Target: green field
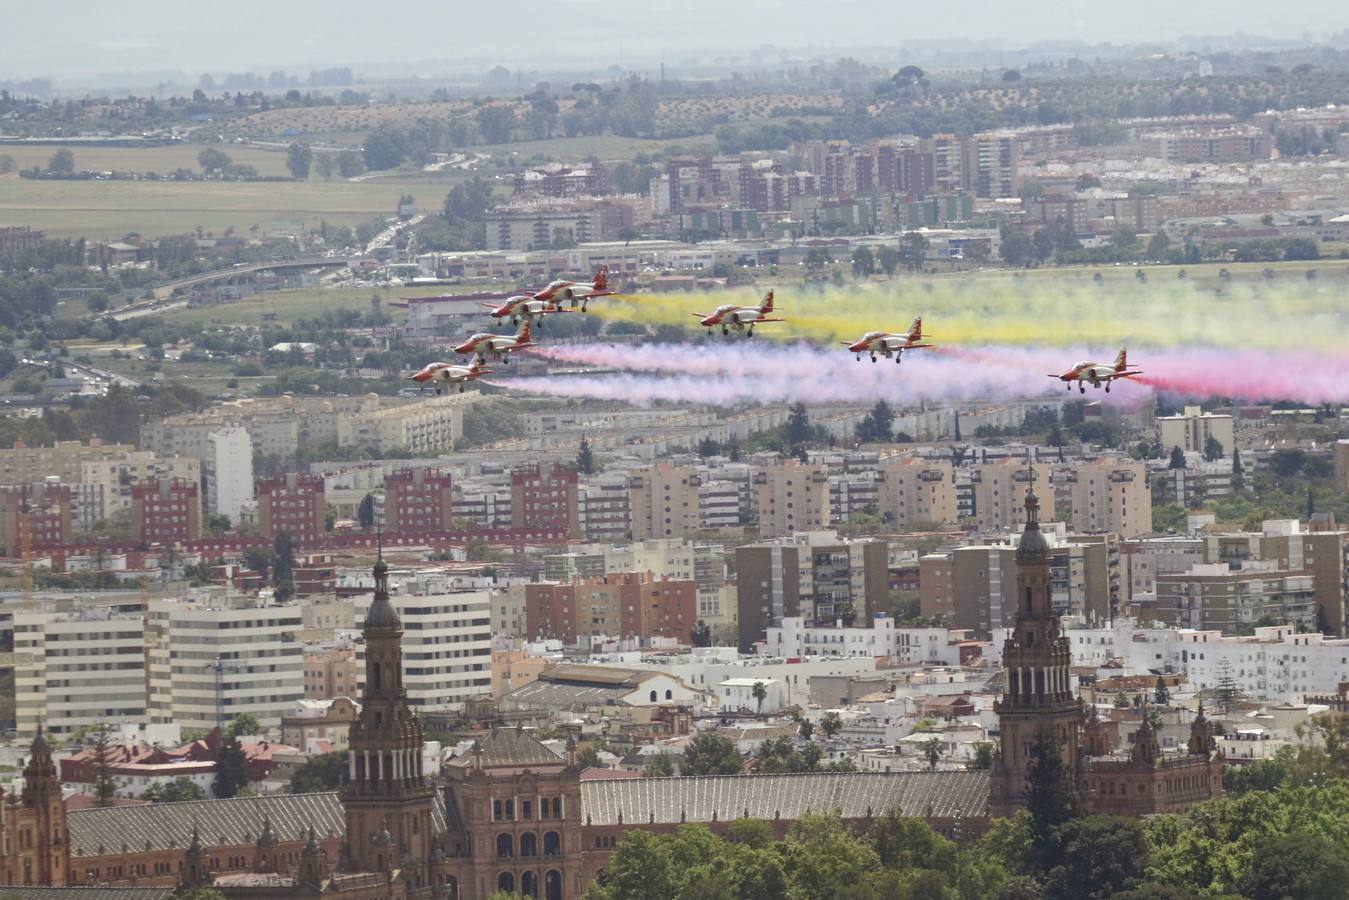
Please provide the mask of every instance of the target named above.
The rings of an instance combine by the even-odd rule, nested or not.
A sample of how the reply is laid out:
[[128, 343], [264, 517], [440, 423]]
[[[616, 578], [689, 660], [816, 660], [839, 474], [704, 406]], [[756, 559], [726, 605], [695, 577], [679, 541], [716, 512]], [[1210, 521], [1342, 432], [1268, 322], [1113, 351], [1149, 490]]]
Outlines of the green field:
[[[76, 170], [119, 171], [139, 173], [154, 172], [164, 175], [182, 167], [199, 172], [198, 155], [206, 146], [192, 143], [176, 143], [171, 145], [139, 147], [83, 145], [67, 146], [74, 153]], [[218, 145], [234, 162], [253, 165], [261, 176], [287, 175], [286, 152], [239, 145]], [[59, 148], [54, 145], [8, 145], [0, 145], [0, 154], [13, 158], [17, 169], [27, 169], [36, 166], [45, 168], [51, 156]]]
[[[366, 182], [193, 182], [37, 181], [5, 177], [0, 180], [0, 225], [28, 225], [55, 237], [113, 238], [132, 232], [153, 236], [183, 233], [201, 228], [217, 235], [232, 227], [236, 232], [250, 232], [255, 225], [260, 236], [272, 230], [274, 222], [301, 222], [309, 229], [326, 219], [329, 223], [354, 225], [376, 215], [391, 215], [408, 184], [382, 179]], [[427, 206], [438, 207], [441, 197], [427, 197]]]

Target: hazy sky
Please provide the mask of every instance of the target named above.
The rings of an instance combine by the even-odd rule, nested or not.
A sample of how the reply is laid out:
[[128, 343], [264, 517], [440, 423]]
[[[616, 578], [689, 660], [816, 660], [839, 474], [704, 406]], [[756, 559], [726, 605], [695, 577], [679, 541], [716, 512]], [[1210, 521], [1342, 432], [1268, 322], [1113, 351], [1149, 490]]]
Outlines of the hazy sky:
[[540, 54], [532, 68], [563, 68], [568, 60], [624, 63], [640, 70], [644, 58], [652, 63], [772, 44], [844, 55], [850, 47], [892, 45], [920, 38], [1000, 38], [1014, 46], [1041, 39], [1129, 42], [1173, 39], [1184, 34], [1231, 34], [1238, 31], [1291, 39], [1308, 32], [1317, 38], [1349, 27], [1349, 6], [1341, 0], [1286, 0], [1277, 4], [1247, 0], [1121, 0], [1110, 3], [1070, 3], [1058, 0], [936, 2], [909, 0], [501, 0], [470, 4], [461, 0], [239, 0], [218, 4], [169, 0], [143, 0], [126, 6], [71, 0], [58, 7], [4, 0], [0, 23], [0, 77], [75, 76], [100, 72], [302, 70], [318, 66], [441, 60], [445, 69], [458, 69], [455, 60], [499, 57], [510, 66]]

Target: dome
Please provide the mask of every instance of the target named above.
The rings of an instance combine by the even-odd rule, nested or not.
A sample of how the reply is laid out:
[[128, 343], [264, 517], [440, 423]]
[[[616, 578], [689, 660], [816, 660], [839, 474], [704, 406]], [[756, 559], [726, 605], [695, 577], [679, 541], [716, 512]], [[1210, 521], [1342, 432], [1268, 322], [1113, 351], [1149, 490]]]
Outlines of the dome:
[[1042, 559], [1047, 558], [1050, 554], [1049, 544], [1038, 524], [1028, 524], [1023, 531], [1017, 546], [1016, 557], [1020, 560]]
[[401, 620], [389, 599], [387, 592], [377, 591], [364, 620], [364, 630], [386, 630], [391, 631], [402, 630]]

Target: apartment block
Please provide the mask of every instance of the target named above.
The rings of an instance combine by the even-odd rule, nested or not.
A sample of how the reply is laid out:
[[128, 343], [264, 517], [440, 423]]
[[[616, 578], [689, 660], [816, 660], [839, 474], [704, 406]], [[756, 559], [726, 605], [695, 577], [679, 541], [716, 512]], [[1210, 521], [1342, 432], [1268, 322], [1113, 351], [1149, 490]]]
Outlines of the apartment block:
[[252, 440], [247, 430], [241, 427], [228, 427], [207, 434], [207, 454], [201, 465], [207, 492], [207, 510], [214, 514], [227, 516], [234, 525], [240, 521], [242, 510], [254, 500], [254, 477]]
[[61, 547], [71, 535], [75, 492], [71, 486], [63, 484], [55, 477], [35, 482], [0, 486], [0, 544], [10, 556], [20, 556], [25, 529], [29, 548]]
[[121, 613], [107, 608], [88, 608], [64, 612], [17, 610], [13, 611], [15, 720], [18, 735], [25, 738], [34, 734], [40, 724], [49, 734], [64, 736], [101, 722], [146, 723], [147, 713], [144, 621], [142, 615]]
[[118, 458], [135, 451], [135, 446], [119, 444], [105, 444], [93, 437], [87, 444], [77, 441], [60, 441], [49, 447], [28, 447], [23, 441], [17, 441], [12, 449], [0, 449], [0, 484], [32, 483], [55, 475], [65, 482], [81, 481], [82, 464], [87, 461]]
[[340, 697], [357, 697], [356, 659], [355, 649], [348, 647], [332, 647], [305, 652], [303, 657], [304, 673], [304, 698], [310, 700], [331, 700]]
[[315, 545], [324, 536], [325, 498], [324, 482], [321, 476], [295, 473], [260, 478], [257, 483], [258, 513], [259, 530], [264, 537], [273, 538], [281, 530], [286, 530], [298, 547]]
[[1349, 440], [1340, 440], [1334, 444], [1334, 468], [1335, 482], [1340, 492], [1349, 492]]
[[528, 584], [525, 588], [525, 619], [530, 640], [555, 639], [572, 646], [585, 638], [598, 637], [647, 639], [665, 637], [687, 642], [698, 617], [698, 587], [695, 581], [658, 578], [648, 573], [627, 572], [579, 580], [566, 584]]
[[775, 537], [793, 534], [798, 531], [811, 531], [827, 528], [829, 524], [829, 482], [824, 466], [803, 464], [795, 459], [781, 464], [763, 467], [752, 478], [758, 516], [758, 530], [761, 537]]
[[582, 536], [579, 500], [578, 474], [575, 469], [558, 464], [546, 467], [535, 464], [515, 469], [511, 474], [511, 498], [512, 524], [514, 528], [562, 533], [570, 540], [579, 540]]
[[1027, 488], [1032, 488], [1040, 500], [1042, 521], [1054, 521], [1057, 517], [1049, 469], [1045, 467], [1027, 467], [1023, 460], [1007, 458], [972, 466], [970, 474], [976, 524], [980, 531], [1001, 531], [1021, 529], [1024, 525], [1026, 513], [1024, 502]]
[[453, 490], [451, 476], [437, 469], [417, 468], [405, 468], [386, 474], [384, 478], [383, 527], [392, 534], [422, 531], [452, 530], [453, 526]]
[[254, 597], [214, 590], [180, 599], [150, 599], [146, 617], [146, 656], [149, 667], [149, 714], [152, 722], [174, 722], [186, 729], [207, 730], [247, 712], [265, 728], [277, 726], [305, 694], [304, 648], [298, 637], [302, 626], [301, 608], [295, 605], [268, 605]]
[[1015, 549], [1009, 545], [977, 545], [957, 548], [951, 554], [952, 617], [948, 623], [949, 627], [973, 629], [981, 638], [991, 635], [994, 629], [1011, 626], [1015, 620], [1016, 604], [1016, 582]]
[[131, 533], [135, 541], [149, 544], [168, 544], [193, 540], [200, 536], [201, 514], [198, 482], [164, 479], [153, 479], [133, 486], [132, 499]]
[[337, 418], [336, 442], [339, 447], [364, 447], [386, 454], [398, 450], [413, 455], [451, 450], [462, 437], [464, 412], [471, 399], [469, 395], [452, 394], [393, 406], [381, 406], [363, 411], [358, 415], [342, 415]]
[[[490, 693], [491, 687], [491, 607], [489, 591], [444, 591], [443, 586], [434, 581], [396, 572], [390, 574], [391, 601], [402, 622], [404, 632], [402, 640], [404, 667], [403, 679], [409, 705], [422, 712], [461, 709], [467, 700]], [[358, 625], [363, 622], [374, 596], [372, 592], [355, 598]], [[358, 688], [364, 690], [364, 646], [357, 648]]]
[[949, 462], [908, 457], [893, 457], [882, 461], [879, 467], [880, 476], [879, 509], [882, 522], [898, 530], [913, 530], [919, 526], [955, 524], [958, 518], [956, 488], [952, 466]]
[[1233, 416], [1205, 413], [1199, 406], [1186, 406], [1181, 415], [1156, 418], [1159, 440], [1164, 451], [1178, 446], [1185, 452], [1204, 453], [1209, 439], [1215, 440], [1221, 445], [1223, 456], [1230, 456], [1235, 447]]
[[1313, 576], [1306, 573], [1281, 570], [1274, 561], [1252, 561], [1235, 568], [1233, 564], [1211, 563], [1195, 565], [1186, 572], [1156, 576], [1156, 618], [1164, 624], [1185, 628], [1220, 631], [1225, 634], [1237, 634], [1255, 626], [1268, 615], [1273, 621], [1311, 631], [1316, 629], [1316, 594]]
[[699, 528], [700, 520], [699, 476], [693, 467], [659, 463], [633, 474], [629, 482], [632, 529], [632, 538], [639, 540], [658, 538], [682, 538]]
[[1152, 532], [1151, 509], [1151, 495], [1145, 463], [1101, 459], [1073, 466], [1068, 473], [1074, 530], [1087, 533], [1114, 532], [1126, 539]]
[[578, 487], [579, 516], [583, 534], [586, 539], [594, 541], [611, 541], [622, 540], [631, 536], [632, 527], [630, 486], [628, 476], [622, 473], [607, 473], [584, 480]]

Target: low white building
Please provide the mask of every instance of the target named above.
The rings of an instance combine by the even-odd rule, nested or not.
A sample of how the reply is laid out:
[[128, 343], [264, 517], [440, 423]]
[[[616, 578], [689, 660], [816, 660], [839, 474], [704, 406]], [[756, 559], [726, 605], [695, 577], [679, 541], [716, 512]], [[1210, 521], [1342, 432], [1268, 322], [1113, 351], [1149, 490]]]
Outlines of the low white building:
[[[764, 714], [776, 713], [785, 706], [785, 694], [784, 685], [776, 679], [742, 678], [729, 678], [716, 685], [716, 692], [720, 709], [724, 711], [736, 711], [741, 710]], [[762, 702], [755, 696], [756, 686], [762, 686], [764, 693]]]

